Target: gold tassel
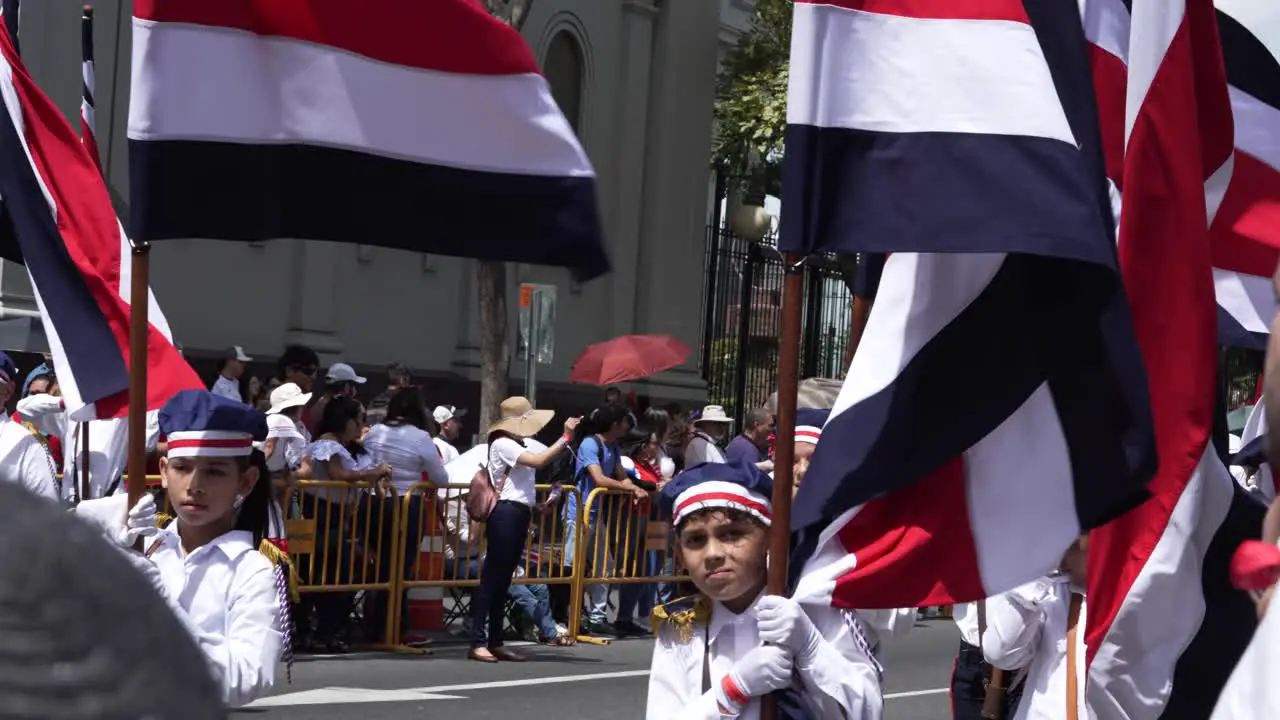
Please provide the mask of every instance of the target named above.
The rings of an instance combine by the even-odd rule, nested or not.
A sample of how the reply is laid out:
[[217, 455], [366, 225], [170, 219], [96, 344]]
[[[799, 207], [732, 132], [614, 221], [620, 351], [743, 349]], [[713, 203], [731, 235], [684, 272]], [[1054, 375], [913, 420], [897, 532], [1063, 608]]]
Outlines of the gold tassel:
[[174, 519], [172, 515], [164, 512], [157, 512], [156, 517], [156, 526], [159, 528], [164, 528]]
[[290, 598], [295, 603], [300, 602], [300, 594], [298, 588], [301, 582], [296, 569], [289, 556], [268, 540], [264, 539], [257, 550], [262, 554], [275, 566], [283, 565], [287, 570], [287, 574]]
[[677, 629], [680, 642], [687, 643], [693, 639], [694, 625], [701, 623], [705, 625], [709, 623], [711, 611], [710, 603], [705, 596], [699, 594], [675, 600], [666, 604], [655, 607], [651, 612], [652, 631], [657, 635], [663, 622], [673, 625]]

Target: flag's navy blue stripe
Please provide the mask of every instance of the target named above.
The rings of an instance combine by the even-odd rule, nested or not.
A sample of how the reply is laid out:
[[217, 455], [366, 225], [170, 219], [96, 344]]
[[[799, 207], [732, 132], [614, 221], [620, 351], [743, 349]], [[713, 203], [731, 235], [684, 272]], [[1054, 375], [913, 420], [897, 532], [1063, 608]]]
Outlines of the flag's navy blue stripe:
[[1228, 80], [1232, 85], [1273, 108], [1280, 109], [1280, 65], [1270, 51], [1247, 28], [1225, 13], [1219, 10], [1217, 14], [1219, 33]]
[[1226, 310], [1219, 305], [1217, 309], [1218, 333], [1218, 344], [1230, 347], [1255, 350], [1265, 350], [1268, 337], [1268, 332], [1252, 332], [1248, 330]]
[[10, 37], [15, 52], [20, 56], [21, 54], [19, 39], [20, 0], [3, 0], [0, 4], [0, 11], [4, 16], [5, 27]]
[[448, 168], [340, 149], [301, 145], [261, 145], [215, 142], [130, 140], [131, 230], [138, 239], [212, 238], [239, 241], [297, 238], [392, 247], [416, 252], [569, 267], [584, 281], [608, 272], [593, 179], [509, 174]]
[[[1243, 445], [1238, 452], [1231, 456], [1229, 461], [1230, 465], [1237, 465], [1245, 467], [1257, 467], [1267, 461], [1266, 455], [1265, 434], [1256, 437]], [[1225, 412], [1223, 415], [1225, 423]]]
[[887, 257], [886, 253], [859, 253], [854, 285], [854, 295], [863, 298], [874, 299], [877, 293]]
[[1202, 574], [1202, 590], [1206, 609], [1199, 630], [1181, 655], [1174, 669], [1172, 691], [1161, 718], [1168, 720], [1209, 717], [1226, 682], [1249, 643], [1256, 628], [1256, 612], [1248, 595], [1231, 586], [1229, 576], [1230, 560], [1243, 540], [1257, 540], [1266, 509], [1261, 502], [1250, 496], [1236, 482], [1231, 481], [1234, 494], [1228, 514], [1216, 532], [1205, 555]]
[[852, 507], [915, 482], [980, 441], [1005, 420], [1044, 382], [1068, 390], [1073, 397], [1056, 403], [1075, 471], [1077, 511], [1083, 527], [1096, 526], [1131, 506], [1149, 475], [1144, 471], [1150, 461], [1149, 434], [1132, 429], [1144, 419], [1132, 406], [1133, 397], [1118, 391], [1130, 382], [1146, 383], [1139, 368], [1113, 346], [1099, 315], [1118, 291], [1118, 279], [1111, 269], [1038, 257], [1010, 255], [985, 290], [907, 364], [889, 387], [830, 418], [793, 510], [793, 527], [820, 526]]
[[8, 236], [0, 245], [8, 252], [18, 251], [19, 256], [5, 258], [25, 263], [64, 348], [82, 398], [87, 404], [127, 390], [128, 374], [125, 360], [105, 317], [68, 252], [24, 150], [24, 146], [8, 113], [3, 111], [0, 123], [0, 194], [8, 221], [0, 224], [0, 235]]
[[[94, 63], [94, 55], [93, 22], [91, 10], [86, 10], [85, 14], [82, 18], [82, 61], [86, 63]], [[82, 96], [87, 102], [90, 107], [96, 107], [93, 94], [87, 84], [82, 83]]]
[[783, 173], [784, 201], [780, 239], [783, 250], [802, 252], [1017, 252], [1076, 259], [1114, 267], [1116, 254], [1098, 209], [1097, 193], [1079, 151], [1068, 143], [1042, 138], [979, 134], [937, 133], [887, 133], [791, 124], [787, 130]]

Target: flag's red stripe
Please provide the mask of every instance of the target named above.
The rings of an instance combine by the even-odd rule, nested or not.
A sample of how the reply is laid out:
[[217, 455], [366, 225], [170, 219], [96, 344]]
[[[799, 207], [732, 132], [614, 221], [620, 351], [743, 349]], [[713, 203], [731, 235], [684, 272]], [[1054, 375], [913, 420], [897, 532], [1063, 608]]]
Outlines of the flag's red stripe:
[[[0, 51], [11, 66], [25, 125], [25, 139], [35, 167], [53, 199], [57, 212], [57, 225], [67, 254], [83, 278], [87, 290], [100, 309], [112, 333], [125, 364], [129, 365], [129, 307], [120, 297], [120, 228], [103, 177], [65, 117], [34, 83], [9, 43], [0, 41]], [[154, 326], [150, 326], [148, 340], [148, 409], [156, 409], [177, 391], [204, 387], [198, 377], [173, 346]], [[124, 416], [127, 409], [127, 388], [108, 398], [83, 398], [85, 402], [95, 402], [97, 418]]]
[[968, 512], [963, 458], [955, 458], [935, 472], [901, 489], [869, 501], [839, 533], [839, 541], [857, 560], [857, 567], [837, 581], [831, 604], [843, 608], [889, 608], [938, 605], [972, 601], [985, 598]]
[[539, 72], [537, 62], [519, 33], [485, 12], [475, 0], [292, 0], [134, 0], [135, 19], [239, 29], [265, 36], [288, 38], [329, 46], [392, 64], [451, 73], [483, 75], [504, 75]]
[[1095, 45], [1090, 45], [1089, 49], [1099, 118], [1100, 132], [1107, 175], [1119, 188], [1123, 179], [1123, 171], [1127, 69], [1122, 60], [1109, 52]]
[[1030, 24], [1021, 0], [795, 0], [799, 4], [827, 5], [872, 13], [926, 19], [1003, 20]]
[[1280, 192], [1280, 172], [1249, 154], [1236, 150], [1235, 166], [1231, 182], [1214, 222], [1211, 234], [1215, 267], [1268, 278], [1274, 272], [1280, 257]]
[[1230, 156], [1233, 146], [1230, 106], [1212, 6], [1205, 0], [1189, 0], [1187, 11], [1148, 90], [1127, 147], [1119, 252], [1121, 269], [1130, 298], [1136, 334], [1147, 366], [1159, 461], [1158, 472], [1149, 487], [1153, 497], [1137, 509], [1091, 533], [1086, 641], [1090, 663], [1101, 645], [1136, 578], [1149, 559], [1207, 445], [1213, 418], [1216, 365], [1216, 316], [1203, 182]]

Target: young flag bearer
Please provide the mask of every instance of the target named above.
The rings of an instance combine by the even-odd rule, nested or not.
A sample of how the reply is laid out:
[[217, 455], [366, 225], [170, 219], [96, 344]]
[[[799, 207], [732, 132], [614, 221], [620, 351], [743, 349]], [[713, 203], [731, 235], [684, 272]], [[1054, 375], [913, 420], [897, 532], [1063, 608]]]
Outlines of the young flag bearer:
[[788, 598], [765, 595], [768, 534], [771, 521], [771, 480], [749, 462], [734, 464], [707, 463], [690, 468], [663, 487], [661, 498], [673, 519], [677, 555], [699, 593], [654, 609], [656, 640], [647, 701], [647, 720], [719, 720], [723, 718], [759, 719], [761, 696], [780, 690], [780, 717], [843, 718], [847, 720], [870, 720], [882, 717], [882, 698], [876, 670], [853, 616], [829, 607], [804, 608]]
[[167, 528], [156, 528], [155, 500], [147, 494], [126, 514], [124, 495], [82, 502], [75, 512], [101, 525], [125, 548], [130, 548], [142, 537], [144, 553], [127, 553], [163, 595], [205, 655], [228, 707], [239, 707], [263, 696], [272, 688], [284, 641], [287, 597], [282, 575], [257, 549], [266, 534], [270, 491], [260, 454], [253, 458], [252, 442], [266, 438], [266, 417], [258, 410], [200, 389], [178, 392], [159, 412], [160, 429], [168, 437], [168, 454], [160, 462], [161, 478], [177, 517]]

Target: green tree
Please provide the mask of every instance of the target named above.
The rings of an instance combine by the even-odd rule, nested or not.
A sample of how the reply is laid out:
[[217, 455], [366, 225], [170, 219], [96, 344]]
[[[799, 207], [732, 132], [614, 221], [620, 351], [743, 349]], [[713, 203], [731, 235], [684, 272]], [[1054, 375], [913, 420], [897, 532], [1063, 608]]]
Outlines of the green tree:
[[745, 185], [741, 188], [751, 194], [780, 194], [780, 170], [786, 126], [786, 108], [793, 0], [757, 0], [754, 23], [726, 59], [717, 80], [715, 111], [717, 130], [712, 153], [713, 163]]

